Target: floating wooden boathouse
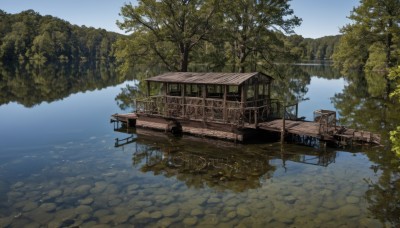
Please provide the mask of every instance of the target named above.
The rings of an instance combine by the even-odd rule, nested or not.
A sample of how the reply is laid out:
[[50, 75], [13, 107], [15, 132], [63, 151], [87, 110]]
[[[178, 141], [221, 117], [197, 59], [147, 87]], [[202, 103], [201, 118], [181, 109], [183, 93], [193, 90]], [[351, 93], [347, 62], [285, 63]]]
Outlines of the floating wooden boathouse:
[[[248, 129], [256, 129], [259, 123], [275, 118], [279, 118], [281, 108], [279, 102], [270, 98], [272, 78], [262, 73], [255, 72], [251, 73], [203, 73], [181, 72], [171, 72], [147, 79], [147, 97], [143, 99], [137, 99], [135, 106], [138, 117], [137, 126], [164, 129], [168, 131], [180, 131], [193, 134], [242, 141], [249, 131]], [[155, 95], [151, 91], [156, 91]]]
[[[269, 132], [284, 132], [301, 136], [312, 137], [319, 139], [338, 142], [356, 140], [380, 144], [380, 137], [371, 133], [359, 133], [353, 130], [344, 128], [336, 125], [336, 112], [324, 110], [316, 110], [313, 123], [297, 119], [298, 104], [291, 105], [292, 114], [287, 111], [288, 105], [284, 109], [278, 100], [271, 98], [271, 84], [273, 79], [269, 76], [259, 72], [247, 73], [204, 73], [182, 72], [169, 72], [147, 79], [147, 97], [135, 100], [136, 110], [134, 114], [116, 114], [112, 115], [112, 121], [125, 123], [130, 127], [138, 127], [149, 128], [176, 133], [181, 132], [195, 135], [212, 137], [238, 141], [243, 141], [263, 130]], [[281, 121], [284, 116], [287, 121]]]

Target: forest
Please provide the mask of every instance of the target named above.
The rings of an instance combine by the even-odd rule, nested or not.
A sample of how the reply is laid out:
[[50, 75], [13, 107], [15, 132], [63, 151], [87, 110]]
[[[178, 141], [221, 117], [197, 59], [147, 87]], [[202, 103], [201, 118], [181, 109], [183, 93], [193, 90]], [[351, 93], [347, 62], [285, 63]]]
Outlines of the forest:
[[[119, 38], [119, 44], [127, 43], [130, 38], [135, 36], [135, 33], [128, 35], [124, 35], [100, 29], [89, 27], [73, 25], [68, 22], [53, 16], [43, 16], [33, 10], [29, 10], [16, 14], [8, 14], [0, 9], [0, 60], [3, 62], [19, 62], [29, 60], [33, 60], [40, 63], [47, 62], [61, 62], [94, 61], [102, 60], [109, 61], [115, 61], [115, 44]], [[316, 39], [304, 38], [299, 35], [282, 36], [286, 43], [298, 60], [308, 61], [309, 60], [331, 60], [334, 49], [339, 41], [340, 35], [336, 36], [329, 36]], [[205, 53], [199, 53], [190, 57], [197, 63], [209, 63], [216, 60], [209, 57], [205, 58]], [[220, 49], [221, 53], [216, 53], [212, 51], [210, 54], [216, 56], [222, 55], [228, 50]], [[210, 42], [207, 46], [211, 49], [216, 49]], [[121, 63], [125, 59], [120, 59]]]
[[49, 62], [73, 62], [82, 61], [113, 60], [114, 54], [112, 45], [121, 35], [117, 33], [109, 32], [103, 29], [97, 29], [89, 27], [73, 25], [68, 22], [49, 15], [43, 16], [33, 10], [29, 10], [16, 14], [8, 14], [0, 9], [0, 60], [3, 62], [23, 62], [29, 60], [40, 63]]

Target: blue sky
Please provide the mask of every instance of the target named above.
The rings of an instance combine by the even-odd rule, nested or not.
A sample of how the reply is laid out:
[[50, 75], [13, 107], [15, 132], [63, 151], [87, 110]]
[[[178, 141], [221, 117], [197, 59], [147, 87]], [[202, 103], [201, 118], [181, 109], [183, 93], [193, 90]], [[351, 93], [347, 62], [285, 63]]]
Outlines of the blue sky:
[[[129, 2], [129, 0], [0, 0], [0, 9], [10, 13], [18, 13], [24, 10], [32, 9], [43, 15], [50, 15], [55, 16], [70, 22], [73, 24], [91, 26], [97, 28], [103, 28], [112, 31], [123, 33], [115, 24], [116, 20], [120, 19], [118, 13], [125, 2]], [[350, 22], [346, 17], [350, 15], [350, 12], [354, 6], [359, 6], [359, 0], [292, 0], [291, 4], [297, 16], [303, 19], [302, 25], [295, 29], [296, 33], [308, 38], [316, 38], [328, 35], [334, 35], [339, 34], [339, 28]]]

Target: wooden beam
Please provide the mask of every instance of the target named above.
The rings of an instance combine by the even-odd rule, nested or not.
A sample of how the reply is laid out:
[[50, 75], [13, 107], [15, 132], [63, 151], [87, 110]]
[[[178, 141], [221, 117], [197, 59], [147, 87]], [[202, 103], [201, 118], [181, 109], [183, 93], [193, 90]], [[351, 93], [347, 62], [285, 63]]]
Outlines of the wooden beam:
[[227, 120], [227, 108], [226, 106], [227, 100], [228, 86], [226, 85], [224, 85], [224, 89], [223, 102], [223, 121], [226, 122]]

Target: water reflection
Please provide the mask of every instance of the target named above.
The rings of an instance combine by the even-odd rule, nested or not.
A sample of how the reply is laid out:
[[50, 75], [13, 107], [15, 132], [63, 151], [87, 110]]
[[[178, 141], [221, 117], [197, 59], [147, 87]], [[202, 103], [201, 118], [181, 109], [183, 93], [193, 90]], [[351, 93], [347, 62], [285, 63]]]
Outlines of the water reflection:
[[104, 63], [100, 64], [86, 63], [84, 64], [57, 64], [35, 65], [28, 64], [22, 65], [0, 65], [0, 106], [11, 102], [15, 102], [23, 105], [26, 107], [31, 107], [39, 104], [43, 102], [53, 102], [67, 97], [71, 94], [105, 88], [109, 86], [120, 84], [125, 81], [133, 79], [134, 74], [122, 75], [117, 72], [114, 65]]
[[294, 145], [289, 145], [278, 151], [275, 144], [263, 145], [237, 145], [230, 142], [226, 142], [213, 140], [199, 139], [184, 136], [184, 139], [179, 139], [154, 132], [138, 129], [137, 134], [117, 141], [122, 143], [117, 146], [125, 145], [130, 142], [136, 142], [132, 160], [132, 165], [145, 173], [152, 173], [155, 175], [162, 175], [169, 178], [174, 177], [183, 182], [190, 188], [202, 188], [206, 187], [213, 188], [220, 190], [231, 190], [235, 192], [241, 192], [251, 189], [261, 188], [263, 182], [271, 178], [277, 168], [277, 164], [272, 164], [271, 160], [278, 160], [282, 161], [281, 166], [287, 169], [286, 163], [289, 161], [309, 165], [314, 165], [326, 167], [335, 161], [336, 156], [336, 152], [332, 151], [323, 151], [308, 147], [301, 148]]

